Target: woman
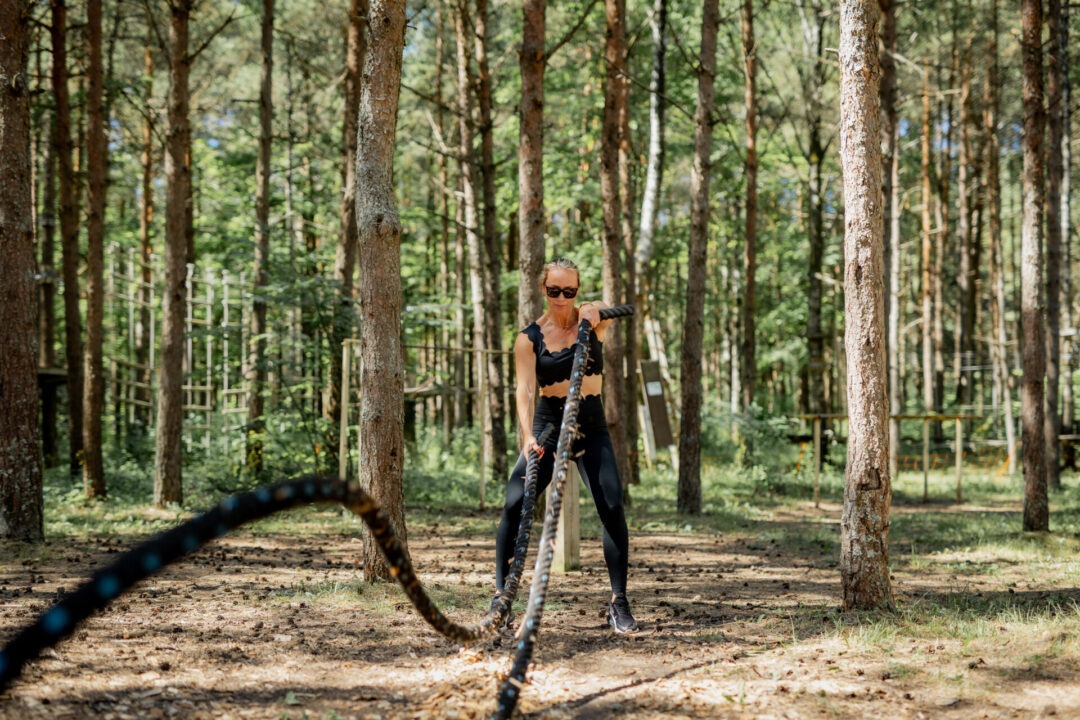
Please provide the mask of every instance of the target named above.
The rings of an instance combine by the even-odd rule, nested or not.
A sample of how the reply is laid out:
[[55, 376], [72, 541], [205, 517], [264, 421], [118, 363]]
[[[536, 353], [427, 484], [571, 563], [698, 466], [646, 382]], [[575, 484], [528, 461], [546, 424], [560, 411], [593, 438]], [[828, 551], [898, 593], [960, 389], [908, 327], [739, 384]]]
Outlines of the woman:
[[[536, 437], [548, 423], [560, 427], [567, 394], [580, 320], [588, 320], [593, 328], [590, 338], [589, 358], [584, 375], [578, 419], [579, 436], [572, 447], [582, 478], [587, 482], [603, 526], [603, 546], [612, 592], [608, 608], [609, 623], [618, 634], [637, 629], [626, 595], [628, 563], [628, 534], [622, 503], [622, 488], [601, 402], [603, 361], [602, 340], [609, 321], [600, 321], [599, 310], [606, 305], [592, 302], [574, 306], [580, 279], [576, 264], [560, 258], [545, 265], [540, 284], [547, 298], [548, 311], [518, 335], [514, 348], [516, 368], [516, 401], [518, 417], [524, 436], [522, 452], [510, 476], [504, 509], [498, 531], [496, 549], [496, 600], [503, 590], [521, 517], [526, 459], [530, 449], [540, 453], [537, 494], [542, 493], [551, 481], [558, 433], [552, 433], [545, 446], [538, 445]], [[540, 399], [534, 398], [537, 385]]]

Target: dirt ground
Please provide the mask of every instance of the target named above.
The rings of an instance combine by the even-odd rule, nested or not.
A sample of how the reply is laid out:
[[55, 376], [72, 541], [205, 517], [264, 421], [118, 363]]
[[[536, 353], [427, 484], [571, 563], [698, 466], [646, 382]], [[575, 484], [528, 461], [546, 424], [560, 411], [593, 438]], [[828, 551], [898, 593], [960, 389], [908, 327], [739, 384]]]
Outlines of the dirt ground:
[[[930, 641], [900, 632], [888, 642], [854, 640], [842, 631], [836, 544], [796, 541], [820, 532], [837, 532], [838, 506], [803, 504], [734, 532], [632, 531], [631, 599], [642, 630], [631, 636], [615, 636], [604, 623], [607, 581], [598, 540], [583, 540], [583, 571], [554, 577], [535, 660], [518, 711], [527, 718], [833, 717], [944, 718], [1080, 717], [1080, 670], [1060, 655], [1012, 652], [1006, 626], [990, 642], [946, 637]], [[512, 637], [464, 649], [439, 637], [418, 617], [396, 587], [371, 587], [358, 582], [358, 540], [340, 529], [331, 533], [237, 532], [143, 583], [26, 669], [22, 679], [0, 698], [0, 718], [481, 718], [491, 713], [500, 678], [510, 667]], [[54, 541], [25, 560], [0, 562], [0, 641], [136, 540]], [[462, 621], [475, 621], [488, 602], [493, 540], [446, 523], [411, 524], [408, 542], [424, 584]], [[894, 579], [899, 602], [943, 593], [1003, 593], [1000, 574], [981, 584], [979, 573], [957, 577], [954, 566], [896, 562]], [[1050, 590], [1023, 583], [1021, 568], [1008, 591], [1036, 602]], [[1080, 591], [1053, 589], [1071, 603], [1080, 598]], [[474, 517], [481, 526], [495, 514]]]

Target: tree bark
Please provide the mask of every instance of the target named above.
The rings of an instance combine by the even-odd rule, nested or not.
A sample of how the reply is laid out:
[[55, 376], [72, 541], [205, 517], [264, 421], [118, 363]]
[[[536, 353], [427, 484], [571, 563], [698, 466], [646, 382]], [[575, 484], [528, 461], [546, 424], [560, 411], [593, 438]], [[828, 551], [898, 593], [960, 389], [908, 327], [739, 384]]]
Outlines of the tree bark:
[[261, 65], [259, 107], [259, 133], [256, 166], [255, 229], [254, 286], [253, 291], [249, 380], [246, 470], [258, 478], [263, 472], [264, 397], [268, 373], [267, 342], [267, 287], [269, 283], [270, 232], [269, 222], [270, 208], [270, 168], [273, 133], [273, 107], [272, 86], [273, 50], [274, 0], [262, 0], [261, 37]]
[[753, 25], [753, 0], [744, 0], [742, 11], [742, 38], [745, 85], [744, 95], [746, 135], [746, 155], [744, 164], [746, 181], [744, 254], [743, 259], [744, 287], [742, 310], [742, 334], [740, 350], [741, 390], [740, 406], [744, 413], [753, 405], [756, 375], [755, 313], [757, 194], [757, 172], [758, 168], [757, 151], [756, 52]]
[[[392, 173], [405, 27], [404, 0], [374, 0], [370, 7], [370, 41], [364, 67], [364, 80], [359, 104], [356, 173], [356, 208], [359, 237], [359, 282], [361, 322], [361, 385], [364, 389], [361, 407], [359, 482], [386, 512], [407, 555], [402, 478], [404, 457], [403, 414], [404, 379], [401, 352], [400, 222], [393, 192]], [[367, 581], [391, 579], [390, 568], [369, 532], [363, 540], [364, 571]]]
[[154, 491], [154, 504], [159, 507], [182, 503], [182, 447], [184, 356], [184, 338], [186, 307], [186, 273], [192, 213], [191, 148], [191, 134], [189, 112], [189, 82], [190, 60], [188, 53], [190, 17], [194, 0], [171, 0], [168, 40], [170, 84], [168, 94], [168, 125], [165, 158], [166, 195], [165, 279], [162, 303], [162, 326], [159, 368]]
[[1023, 114], [1023, 163], [1022, 176], [1023, 208], [1021, 251], [1021, 321], [1023, 364], [1023, 377], [1021, 387], [1023, 472], [1025, 481], [1023, 527], [1025, 531], [1049, 531], [1044, 421], [1044, 390], [1045, 350], [1041, 289], [1043, 277], [1042, 234], [1044, 191], [1043, 143], [1046, 114], [1043, 104], [1042, 51], [1041, 47], [1042, 15], [1042, 0], [1022, 0]]
[[79, 304], [79, 288], [78, 271], [79, 263], [78, 218], [71, 124], [70, 98], [68, 87], [66, 36], [66, 0], [52, 0], [52, 22], [50, 27], [53, 55], [51, 74], [55, 106], [56, 130], [55, 143], [58, 166], [59, 188], [59, 211], [62, 259], [62, 277], [64, 289], [65, 339], [65, 358], [67, 367], [68, 423], [69, 435], [69, 468], [72, 475], [79, 474], [82, 460], [83, 382], [82, 349], [82, 322]]
[[485, 454], [491, 478], [504, 478], [507, 472], [506, 410], [500, 303], [501, 252], [497, 235], [496, 218], [494, 139], [491, 74], [487, 55], [488, 35], [488, 0], [476, 0], [476, 30], [477, 91], [481, 153], [481, 174], [483, 201], [484, 312], [482, 316], [484, 327], [484, 346], [490, 350], [478, 358], [482, 363], [487, 385], [486, 414], [488, 421], [484, 439], [489, 445], [489, 452]]
[[85, 361], [84, 367], [83, 436], [84, 459], [83, 468], [84, 492], [88, 499], [103, 498], [106, 494], [102, 450], [105, 383], [103, 361], [104, 277], [104, 227], [107, 184], [107, 141], [105, 128], [103, 43], [102, 30], [102, 0], [87, 0], [88, 78], [87, 112], [88, 120], [87, 147], [88, 172], [87, 259], [87, 305]]
[[[901, 213], [899, 176], [897, 86], [897, 68], [896, 64], [897, 38], [896, 0], [878, 0], [882, 15], [880, 64], [882, 73], [880, 86], [882, 126], [883, 164], [883, 213], [887, 226], [888, 238], [884, 249], [885, 267], [888, 279], [888, 292], [886, 296], [887, 334], [887, 350], [889, 406], [890, 415], [898, 415], [902, 412], [901, 341], [901, 321], [903, 298], [901, 291], [901, 271], [903, 262], [901, 250], [900, 221]], [[890, 420], [890, 479], [898, 476], [900, 447], [900, 428], [898, 420]]]
[[970, 39], [965, 45], [961, 60], [959, 144], [957, 195], [958, 208], [957, 229], [960, 245], [958, 283], [960, 292], [959, 323], [957, 343], [958, 353], [956, 358], [957, 402], [962, 411], [972, 404], [974, 396], [974, 375], [970, 367], [976, 364], [974, 339], [978, 296], [979, 260], [980, 250], [973, 222], [974, 203], [973, 152], [972, 133], [976, 124], [971, 88], [972, 80], [972, 53]]
[[141, 369], [139, 379], [144, 385], [136, 390], [136, 397], [147, 405], [137, 407], [136, 414], [144, 430], [150, 425], [150, 387], [153, 369], [149, 365], [151, 336], [150, 326], [153, 321], [151, 307], [153, 292], [152, 259], [153, 255], [152, 230], [154, 207], [154, 111], [151, 106], [153, 95], [153, 79], [154, 67], [152, 49], [148, 38], [144, 53], [144, 76], [145, 80], [144, 119], [140, 160], [141, 169], [140, 224], [140, 277], [141, 285], [139, 289], [140, 305], [135, 334], [136, 363]]
[[[624, 248], [622, 202], [620, 195], [620, 151], [623, 107], [627, 99], [625, 87], [626, 72], [625, 0], [605, 0], [605, 20], [606, 24], [604, 102], [601, 143], [601, 167], [600, 171], [603, 224], [602, 243], [602, 262], [603, 301], [614, 307], [624, 302], [623, 275], [623, 256]], [[624, 363], [625, 345], [616, 326], [606, 334], [604, 345], [604, 358], [607, 371], [603, 391], [605, 414], [621, 481], [625, 483], [632, 477], [627, 439]]]
[[521, 92], [518, 161], [519, 165], [519, 262], [520, 274], [517, 324], [523, 328], [538, 318], [544, 311], [539, 282], [546, 253], [543, 166], [544, 75], [546, 67], [546, 0], [523, 0], [523, 27], [519, 63], [522, 83]]
[[[56, 344], [56, 314], [55, 310], [56, 292], [55, 247], [56, 213], [56, 149], [54, 139], [56, 135], [56, 118], [50, 113], [48, 128], [48, 139], [42, 143], [44, 171], [41, 218], [41, 241], [40, 270], [44, 277], [41, 284], [39, 336], [40, 362], [42, 367], [53, 368], [57, 367]], [[45, 467], [56, 467], [59, 463], [57, 440], [58, 389], [55, 383], [48, 383], [42, 389], [42, 425], [41, 430], [43, 458]]]
[[1061, 0], [1048, 0], [1047, 13], [1050, 44], [1047, 75], [1047, 104], [1048, 146], [1046, 156], [1046, 242], [1045, 246], [1046, 278], [1046, 379], [1044, 417], [1047, 483], [1050, 489], [1061, 488], [1059, 449], [1059, 438], [1061, 426], [1059, 413], [1061, 325], [1062, 247], [1063, 240], [1062, 187], [1064, 172], [1062, 149], [1065, 139], [1063, 121], [1063, 81], [1068, 68], [1065, 62], [1062, 32]]
[[0, 538], [39, 543], [44, 539], [43, 528], [41, 451], [39, 433], [37, 370], [37, 317], [33, 231], [32, 160], [30, 153], [30, 92], [27, 69], [30, 41], [31, 4], [22, 0], [0, 1], [0, 27], [4, 27], [4, 42], [0, 44], [0, 120], [0, 216], [0, 255], [5, 269], [0, 274], [0, 326], [4, 328], [0, 365], [0, 403], [5, 410], [0, 415]]
[[847, 360], [848, 457], [842, 520], [841, 573], [845, 610], [886, 608], [892, 605], [888, 561], [888, 536], [891, 493], [884, 320], [882, 172], [879, 83], [880, 69], [876, 31], [879, 11], [878, 0], [840, 0], [840, 152], [844, 179], [845, 225], [845, 344]]
[[921, 172], [921, 198], [922, 202], [921, 221], [921, 320], [923, 395], [923, 413], [933, 412], [935, 404], [935, 386], [933, 333], [934, 323], [933, 307], [934, 287], [933, 230], [931, 220], [932, 193], [931, 188], [931, 126], [929, 72], [924, 68], [922, 95]]
[[[1068, 71], [1062, 73], [1062, 86], [1061, 119], [1063, 141], [1061, 147], [1063, 171], [1061, 186], [1061, 234], [1063, 245], [1064, 260], [1062, 266], [1062, 289], [1064, 300], [1062, 307], [1062, 322], [1065, 328], [1074, 328], [1073, 300], [1071, 225], [1071, 197], [1070, 193], [1071, 155], [1071, 91]], [[1069, 433], [1073, 432], [1074, 420], [1074, 397], [1071, 379], [1073, 366], [1072, 355], [1076, 345], [1071, 334], [1063, 337], [1061, 376], [1068, 379], [1062, 386], [1062, 406], [1060, 427]], [[1063, 2], [1061, 6], [1060, 37], [1057, 45], [1058, 59], [1057, 64], [1063, 68], [1069, 68], [1069, 2]], [[1075, 468], [1075, 451], [1071, 456]]]
[[700, 514], [702, 508], [700, 466], [701, 438], [702, 366], [704, 321], [705, 272], [707, 257], [713, 114], [716, 67], [716, 44], [719, 22], [718, 0], [704, 0], [701, 33], [701, 46], [698, 70], [697, 105], [694, 118], [694, 149], [691, 179], [691, 220], [688, 262], [688, 274], [680, 389], [682, 401], [679, 441], [679, 474], [677, 500], [678, 512], [686, 514]]

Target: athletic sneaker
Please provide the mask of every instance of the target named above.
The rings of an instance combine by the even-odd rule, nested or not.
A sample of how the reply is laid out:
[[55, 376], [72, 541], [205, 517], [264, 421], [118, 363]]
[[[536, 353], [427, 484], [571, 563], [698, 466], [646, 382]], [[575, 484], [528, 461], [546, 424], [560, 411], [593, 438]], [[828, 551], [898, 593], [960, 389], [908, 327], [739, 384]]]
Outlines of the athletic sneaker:
[[[515, 617], [511, 606], [508, 610], [507, 614], [503, 622], [500, 626], [500, 629], [508, 629], [512, 627]], [[502, 596], [502, 591], [497, 591], [490, 604], [489, 609], [489, 614], [494, 614], [497, 606]]]
[[616, 633], [626, 633], [636, 631], [638, 626], [631, 612], [629, 603], [625, 595], [616, 595], [609, 605], [608, 617], [609, 623]]

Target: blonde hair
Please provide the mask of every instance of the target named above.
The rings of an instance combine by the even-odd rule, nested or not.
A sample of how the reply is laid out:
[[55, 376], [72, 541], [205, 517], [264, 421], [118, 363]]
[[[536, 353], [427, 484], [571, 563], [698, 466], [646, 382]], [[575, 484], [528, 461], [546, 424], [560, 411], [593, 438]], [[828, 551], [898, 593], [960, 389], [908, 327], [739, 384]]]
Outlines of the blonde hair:
[[576, 264], [572, 261], [566, 258], [557, 258], [552, 260], [544, 265], [542, 274], [540, 278], [540, 288], [544, 289], [546, 285], [546, 281], [549, 271], [554, 269], [571, 270], [577, 275], [579, 286], [580, 284], [580, 273]]

